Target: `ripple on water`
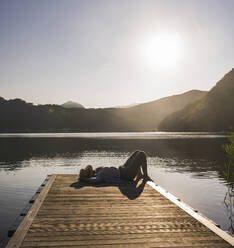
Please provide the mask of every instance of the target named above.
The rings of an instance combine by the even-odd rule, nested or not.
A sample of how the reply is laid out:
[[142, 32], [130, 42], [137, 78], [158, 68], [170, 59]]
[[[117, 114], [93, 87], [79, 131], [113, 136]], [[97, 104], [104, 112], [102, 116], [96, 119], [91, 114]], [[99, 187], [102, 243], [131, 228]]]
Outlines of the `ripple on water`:
[[[35, 135], [30, 136], [30, 146], [27, 139], [20, 142], [20, 154], [14, 157], [14, 153], [8, 154], [8, 150], [13, 146], [17, 153], [19, 149], [18, 144], [12, 141], [7, 143], [7, 150], [5, 148], [6, 143], [3, 144], [6, 152], [4, 157], [0, 153], [0, 238], [5, 235], [9, 226], [35, 192], [47, 174], [58, 173], [74, 173], [78, 174], [80, 168], [91, 163], [94, 167], [101, 166], [118, 166], [124, 163], [132, 150], [140, 149], [145, 151], [148, 155], [149, 173], [156, 183], [160, 185], [220, 225], [227, 231], [230, 225], [227, 215], [227, 210], [223, 202], [225, 194], [227, 190], [220, 168], [223, 152], [220, 147], [223, 143], [215, 139], [211, 141], [204, 142], [204, 140], [195, 141], [188, 138], [184, 141], [174, 139], [174, 141], [157, 140], [158, 134], [139, 134], [144, 138], [139, 140], [137, 134], [122, 134], [117, 138], [118, 134], [98, 134], [102, 135], [101, 139], [76, 139], [75, 141], [70, 139], [57, 139], [50, 143], [50, 139], [34, 139]], [[110, 140], [109, 138], [116, 135], [116, 140]], [[104, 139], [104, 135], [108, 135], [108, 139]], [[185, 134], [180, 134], [180, 137], [185, 137]], [[50, 134], [55, 138], [56, 134]], [[41, 134], [37, 136], [42, 138]], [[125, 139], [121, 137], [125, 135]], [[162, 136], [166, 134], [159, 134]]]

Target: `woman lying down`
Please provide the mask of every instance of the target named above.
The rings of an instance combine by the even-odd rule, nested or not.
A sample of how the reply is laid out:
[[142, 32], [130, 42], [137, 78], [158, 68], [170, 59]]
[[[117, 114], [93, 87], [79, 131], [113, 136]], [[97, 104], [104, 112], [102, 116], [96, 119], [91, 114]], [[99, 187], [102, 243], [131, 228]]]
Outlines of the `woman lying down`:
[[134, 179], [138, 180], [142, 179], [148, 181], [152, 181], [152, 179], [148, 176], [147, 167], [147, 163], [146, 156], [145, 152], [141, 151], [135, 151], [127, 160], [124, 165], [120, 166], [118, 167], [120, 168], [112, 167], [99, 167], [94, 170], [91, 165], [86, 166], [85, 168], [80, 170], [79, 179], [81, 181], [92, 183], [111, 182], [120, 180], [120, 179], [129, 181], [133, 181]]

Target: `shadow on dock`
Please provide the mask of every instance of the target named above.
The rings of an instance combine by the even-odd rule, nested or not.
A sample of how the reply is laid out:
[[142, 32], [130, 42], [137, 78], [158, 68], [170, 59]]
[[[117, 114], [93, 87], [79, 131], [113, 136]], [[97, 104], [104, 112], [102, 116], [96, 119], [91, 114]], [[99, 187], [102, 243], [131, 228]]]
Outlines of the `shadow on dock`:
[[120, 180], [119, 182], [107, 182], [95, 184], [96, 183], [89, 183], [78, 181], [71, 184], [70, 187], [75, 187], [73, 188], [79, 189], [83, 187], [118, 187], [120, 192], [129, 199], [132, 200], [133, 200], [139, 197], [143, 191], [146, 183], [148, 181], [144, 180], [128, 181], [124, 181]]
[[98, 248], [139, 248], [162, 247], [172, 248], [179, 247], [228, 248], [233, 247], [234, 242], [232, 237], [201, 216], [200, 216], [191, 209], [175, 199], [176, 198], [152, 183], [146, 183], [145, 181], [133, 182], [120, 182], [96, 184], [90, 184], [77, 181], [78, 175], [66, 174], [53, 174], [44, 188], [40, 193], [30, 210], [25, 217], [8, 243], [6, 248], [41, 247], [79, 247], [85, 248], [89, 247]]

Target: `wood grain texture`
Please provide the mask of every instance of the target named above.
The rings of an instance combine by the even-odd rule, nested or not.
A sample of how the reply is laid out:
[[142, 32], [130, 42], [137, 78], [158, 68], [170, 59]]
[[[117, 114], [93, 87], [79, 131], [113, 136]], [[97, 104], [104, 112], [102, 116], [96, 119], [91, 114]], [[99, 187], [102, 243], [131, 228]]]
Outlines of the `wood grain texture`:
[[228, 248], [233, 247], [200, 222], [194, 218], [161, 194], [148, 185], [127, 183], [118, 186], [110, 185], [102, 185], [102, 187], [96, 187], [89, 185], [80, 185], [76, 182], [79, 175], [56, 175], [56, 178], [48, 191], [42, 204], [38, 209], [20, 247], [97, 247], [113, 248], [126, 247], [142, 248], [155, 247], [193, 247]]
[[13, 236], [8, 243], [6, 247], [7, 248], [12, 248], [12, 247], [16, 248], [21, 247], [21, 245], [26, 234], [27, 234], [28, 230], [32, 224], [33, 221], [45, 198], [53, 183], [56, 177], [56, 175], [52, 175], [48, 182], [40, 194], [35, 201], [33, 205], [16, 231]]

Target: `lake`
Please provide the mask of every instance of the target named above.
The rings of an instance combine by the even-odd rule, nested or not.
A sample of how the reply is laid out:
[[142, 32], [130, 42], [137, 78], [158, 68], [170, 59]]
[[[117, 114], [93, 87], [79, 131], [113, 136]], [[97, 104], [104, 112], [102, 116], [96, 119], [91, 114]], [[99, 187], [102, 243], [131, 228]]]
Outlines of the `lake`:
[[37, 134], [0, 134], [0, 240], [6, 237], [8, 229], [48, 174], [57, 173], [78, 173], [81, 168], [89, 164], [95, 166], [118, 166], [124, 163], [128, 156], [135, 150], [144, 150], [148, 156], [149, 175], [158, 184], [221, 226], [221, 228], [233, 234], [232, 221], [234, 214], [228, 200], [224, 201], [228, 189], [224, 174], [225, 153], [222, 146], [228, 142], [225, 134], [209, 133], [150, 133], [101, 133]]

